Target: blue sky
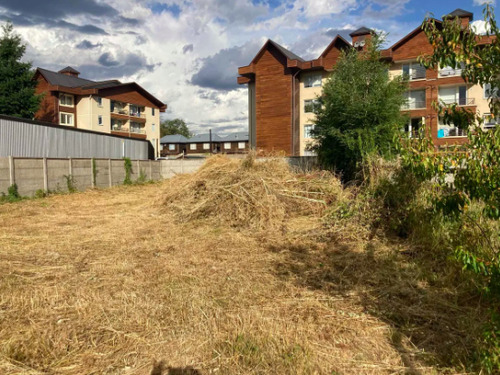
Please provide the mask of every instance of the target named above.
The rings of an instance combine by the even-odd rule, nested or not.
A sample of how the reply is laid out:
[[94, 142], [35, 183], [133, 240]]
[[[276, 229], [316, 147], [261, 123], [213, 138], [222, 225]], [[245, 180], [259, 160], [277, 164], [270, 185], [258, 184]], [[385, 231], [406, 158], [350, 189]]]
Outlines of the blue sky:
[[431, 12], [438, 18], [458, 8], [473, 12], [477, 21], [482, 19], [482, 0], [223, 0], [0, 0], [0, 21], [10, 20], [27, 45], [26, 59], [36, 66], [57, 70], [69, 65], [82, 72], [82, 77], [96, 80], [117, 79], [137, 82], [168, 105], [164, 118], [184, 118], [195, 133], [207, 132], [209, 128], [222, 133], [247, 129], [247, 88], [236, 85], [237, 67], [248, 64], [269, 37], [306, 59], [317, 58], [338, 32], [350, 41], [348, 34], [361, 25], [388, 33], [387, 45], [394, 43], [419, 25], [427, 13]]

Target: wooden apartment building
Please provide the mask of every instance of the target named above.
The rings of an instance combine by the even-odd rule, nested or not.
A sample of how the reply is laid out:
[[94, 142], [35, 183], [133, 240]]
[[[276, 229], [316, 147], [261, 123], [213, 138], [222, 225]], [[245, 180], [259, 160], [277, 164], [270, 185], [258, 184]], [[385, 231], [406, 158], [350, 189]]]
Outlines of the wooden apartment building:
[[[363, 27], [350, 34], [351, 42], [337, 35], [317, 59], [307, 61], [269, 39], [250, 63], [238, 69], [238, 83], [248, 85], [249, 109], [249, 127], [250, 145], [258, 150], [271, 151], [284, 151], [287, 155], [301, 156], [310, 154], [306, 147], [311, 142], [310, 131], [314, 125], [314, 107], [320, 104], [316, 99], [322, 94], [322, 86], [338, 60], [342, 50], [354, 48], [362, 51], [373, 34], [373, 30]], [[490, 88], [470, 84], [461, 79], [461, 67], [441, 67], [437, 70], [427, 70], [417, 63], [417, 58], [423, 54], [431, 54], [433, 50], [424, 32], [418, 27], [392, 46], [382, 52], [383, 59], [390, 63], [390, 76], [406, 75], [409, 79], [408, 103], [402, 110], [409, 115], [406, 129], [411, 137], [423, 125], [429, 130], [436, 145], [457, 144], [466, 141], [465, 134], [458, 128], [442, 124], [431, 104], [435, 101], [440, 100], [479, 112], [485, 119], [485, 128], [496, 126], [497, 121], [490, 118], [488, 100]], [[458, 18], [465, 29], [473, 19], [473, 13], [458, 9], [444, 17]], [[490, 43], [491, 39], [483, 37], [479, 43]], [[443, 23], [439, 20], [435, 20], [438, 26]]]
[[79, 77], [80, 72], [68, 66], [58, 72], [37, 68], [34, 78], [38, 82], [36, 92], [44, 95], [39, 110], [35, 115], [35, 119], [63, 126], [67, 126], [130, 137], [149, 140], [155, 151], [155, 157], [159, 156], [160, 148], [159, 142], [160, 136], [160, 112], [164, 112], [167, 106], [144, 89], [135, 82], [125, 83], [116, 80], [102, 81], [93, 81]]

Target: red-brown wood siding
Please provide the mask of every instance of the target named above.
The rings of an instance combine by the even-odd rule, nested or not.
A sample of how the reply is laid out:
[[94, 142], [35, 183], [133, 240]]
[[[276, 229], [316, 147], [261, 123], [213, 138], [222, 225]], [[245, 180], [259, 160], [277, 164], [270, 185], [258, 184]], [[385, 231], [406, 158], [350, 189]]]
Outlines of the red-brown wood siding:
[[49, 85], [47, 81], [40, 74], [37, 80], [36, 94], [44, 94], [38, 110], [35, 114], [35, 119], [40, 121], [44, 121], [56, 124], [59, 124], [58, 101], [58, 97], [54, 94], [49, 91]]
[[134, 104], [158, 109], [158, 106], [154, 104], [148, 99], [144, 96], [130, 87], [118, 87], [114, 88], [106, 89], [102, 95], [104, 97], [109, 99], [118, 101], [126, 103]]
[[257, 149], [269, 152], [278, 151], [283, 151], [289, 156], [292, 152], [292, 126], [291, 122], [292, 116], [291, 100], [292, 96], [292, 77], [289, 70], [286, 67], [287, 61], [286, 57], [276, 50], [274, 47], [270, 46], [262, 55], [255, 65], [256, 73], [256, 145]]

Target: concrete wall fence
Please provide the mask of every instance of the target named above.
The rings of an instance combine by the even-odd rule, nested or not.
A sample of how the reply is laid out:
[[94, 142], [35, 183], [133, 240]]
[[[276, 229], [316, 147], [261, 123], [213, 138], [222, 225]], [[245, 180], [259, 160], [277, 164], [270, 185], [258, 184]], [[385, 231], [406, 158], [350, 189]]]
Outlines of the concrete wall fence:
[[[81, 192], [92, 187], [104, 188], [123, 184], [125, 177], [124, 159], [116, 159], [34, 158], [7, 157], [0, 159], [0, 193], [7, 193], [8, 187], [15, 183], [18, 187], [19, 194], [23, 196], [33, 196], [38, 190], [58, 192], [68, 192], [68, 177], [72, 180], [74, 188]], [[158, 180], [172, 177], [177, 174], [194, 172], [204, 163], [205, 159], [180, 159], [178, 160], [132, 160], [132, 166], [131, 181], [137, 181], [142, 174], [147, 180]], [[93, 160], [94, 160], [96, 173], [94, 178]]]

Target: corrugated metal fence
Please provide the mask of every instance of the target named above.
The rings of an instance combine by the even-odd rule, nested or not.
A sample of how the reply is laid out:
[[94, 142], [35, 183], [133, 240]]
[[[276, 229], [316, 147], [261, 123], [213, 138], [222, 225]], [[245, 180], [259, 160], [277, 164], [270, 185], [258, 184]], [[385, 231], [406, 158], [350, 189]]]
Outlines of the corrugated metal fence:
[[148, 141], [117, 136], [45, 123], [21, 119], [0, 115], [0, 157], [12, 156], [17, 157], [74, 158], [104, 158], [119, 159], [125, 157], [138, 160], [148, 159], [150, 145]]

